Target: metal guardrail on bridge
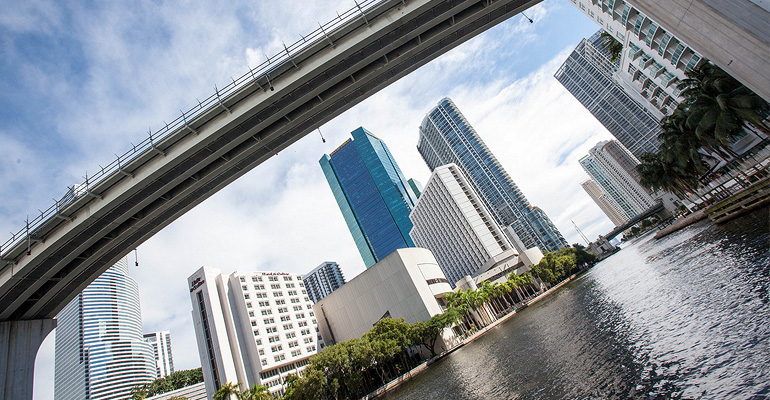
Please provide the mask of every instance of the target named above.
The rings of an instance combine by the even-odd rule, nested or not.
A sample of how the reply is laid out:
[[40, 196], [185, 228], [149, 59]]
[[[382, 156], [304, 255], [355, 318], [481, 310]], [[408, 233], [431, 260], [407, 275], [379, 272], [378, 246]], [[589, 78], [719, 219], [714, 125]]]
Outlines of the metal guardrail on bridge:
[[[266, 56], [266, 61], [237, 78], [220, 89], [215, 86], [214, 93], [185, 112], [180, 110], [181, 115], [154, 132], [150, 129], [146, 138], [121, 155], [117, 155], [115, 160], [100, 169], [90, 177], [86, 172], [84, 183], [67, 188], [67, 192], [51, 206], [32, 219], [27, 218], [23, 227], [0, 245], [0, 268], [5, 264], [15, 264], [13, 260], [4, 259], [3, 255], [13, 248], [26, 244], [28, 252], [32, 242], [37, 240], [36, 230], [53, 219], [72, 220], [66, 213], [68, 207], [77, 199], [84, 196], [95, 198], [101, 197], [92, 190], [112, 174], [129, 174], [123, 168], [143, 155], [158, 150], [156, 144], [161, 142], [175, 132], [181, 130], [197, 131], [191, 127], [197, 119], [211, 110], [222, 107], [226, 110], [225, 101], [230, 97], [249, 85], [256, 83], [263, 91], [272, 90], [272, 84], [270, 73], [278, 67], [288, 63], [294, 64], [293, 55], [317, 43], [328, 41], [329, 45], [334, 45], [330, 37], [336, 30], [352, 20], [362, 17], [366, 22], [366, 13], [383, 0], [361, 0], [351, 8], [325, 24], [319, 24], [319, 28], [289, 46], [284, 44], [284, 50], [271, 57]], [[260, 80], [264, 80], [266, 85], [261, 85]]]

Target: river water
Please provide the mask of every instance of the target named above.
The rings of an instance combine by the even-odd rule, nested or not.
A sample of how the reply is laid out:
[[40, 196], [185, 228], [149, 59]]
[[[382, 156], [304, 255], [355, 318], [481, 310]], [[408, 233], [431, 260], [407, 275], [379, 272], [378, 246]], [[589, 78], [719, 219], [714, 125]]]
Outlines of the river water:
[[707, 222], [699, 223], [657, 241], [649, 235], [624, 246], [623, 250], [597, 265], [584, 275], [490, 331], [484, 336], [444, 358], [385, 398], [389, 400], [400, 399], [670, 399], [770, 399], [770, 216], [767, 208], [720, 226]]

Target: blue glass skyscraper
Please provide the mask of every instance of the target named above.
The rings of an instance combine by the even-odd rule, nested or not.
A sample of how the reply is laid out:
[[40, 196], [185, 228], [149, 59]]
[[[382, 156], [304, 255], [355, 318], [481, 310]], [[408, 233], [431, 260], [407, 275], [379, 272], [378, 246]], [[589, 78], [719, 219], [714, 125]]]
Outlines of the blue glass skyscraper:
[[361, 127], [352, 132], [352, 137], [330, 154], [322, 157], [319, 162], [354, 240], [367, 268], [397, 249], [415, 246], [409, 235], [412, 225], [409, 215], [417, 201], [415, 195], [384, 142], [365, 129]]
[[518, 238], [511, 238], [519, 249], [518, 241], [526, 248], [538, 247], [543, 251], [555, 251], [568, 246], [566, 241], [555, 226], [541, 209], [531, 206], [526, 198], [451, 99], [445, 97], [425, 117], [420, 127], [420, 134], [417, 148], [431, 171], [440, 166], [452, 163], [456, 164], [465, 174], [499, 225], [512, 227]]

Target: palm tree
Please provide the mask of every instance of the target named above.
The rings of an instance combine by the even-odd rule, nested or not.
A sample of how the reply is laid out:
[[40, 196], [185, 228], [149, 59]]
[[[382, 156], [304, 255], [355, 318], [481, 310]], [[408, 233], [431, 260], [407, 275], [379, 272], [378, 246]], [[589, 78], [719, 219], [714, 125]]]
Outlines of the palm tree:
[[519, 276], [524, 286], [525, 287], [529, 289], [532, 293], [532, 295], [536, 294], [537, 292], [532, 288], [533, 284], [533, 280], [532, 276], [526, 273], [524, 274]]
[[607, 50], [610, 55], [610, 60], [613, 64], [617, 64], [618, 61], [623, 50], [623, 45], [612, 36], [612, 35], [605, 31], [600, 34], [600, 38], [603, 39], [602, 45], [606, 51]]
[[239, 382], [235, 384], [227, 382], [218, 390], [217, 390], [213, 396], [214, 400], [232, 400], [232, 395], [236, 395], [236, 399], [240, 399], [241, 395], [240, 389], [239, 389], [242, 384]]
[[469, 328], [472, 322], [469, 318], [469, 314], [470, 310], [463, 293], [462, 289], [458, 289], [458, 292], [452, 292], [444, 294], [444, 299], [447, 304], [448, 308], [456, 311], [458, 316], [458, 321], [455, 322], [459, 324], [461, 319], [464, 324], [460, 327], [464, 332], [466, 329], [466, 324]]
[[479, 318], [481, 324], [485, 326], [489, 324], [490, 322], [485, 313], [479, 311], [482, 307], [484, 302], [482, 296], [480, 292], [476, 290], [468, 290], [462, 294], [463, 298], [469, 309], [473, 311]]
[[273, 397], [269, 390], [266, 386], [257, 384], [255, 383], [252, 387], [243, 392], [240, 400], [269, 400], [273, 398]]
[[679, 85], [688, 108], [689, 114], [687, 121], [688, 125], [695, 130], [698, 137], [713, 137], [727, 152], [732, 152], [729, 148], [730, 140], [742, 134], [744, 128], [754, 127], [766, 135], [770, 135], [770, 128], [765, 123], [762, 113], [768, 111], [769, 107], [766, 101], [714, 64], [708, 62], [693, 70], [687, 71], [688, 79], [683, 80]]

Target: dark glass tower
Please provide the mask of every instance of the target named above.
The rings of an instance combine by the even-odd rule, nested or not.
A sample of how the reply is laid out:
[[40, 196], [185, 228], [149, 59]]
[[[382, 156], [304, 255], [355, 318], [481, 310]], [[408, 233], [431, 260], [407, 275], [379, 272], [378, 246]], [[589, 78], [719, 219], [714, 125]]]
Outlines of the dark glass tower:
[[397, 249], [415, 246], [409, 235], [412, 225], [409, 215], [417, 200], [407, 181], [392, 156], [384, 142], [362, 127], [352, 131], [353, 140], [349, 139], [329, 155], [324, 155], [319, 162], [355, 242], [367, 268]]
[[417, 148], [431, 171], [439, 166], [451, 163], [457, 164], [469, 179], [473, 187], [478, 193], [498, 224], [505, 226], [511, 225], [518, 238], [512, 238], [514, 242], [521, 241], [526, 248], [538, 247], [543, 251], [555, 251], [566, 246], [566, 241], [544, 212], [538, 208], [531, 205], [453, 102], [448, 98], [444, 98], [425, 117], [420, 128], [420, 134]]
[[601, 43], [600, 30], [588, 39], [583, 39], [555, 74], [555, 78], [614, 136], [636, 157], [640, 158], [643, 153], [656, 151], [659, 146], [658, 136], [661, 130], [658, 119], [634, 99], [612, 78], [616, 65], [610, 62], [609, 56]]

